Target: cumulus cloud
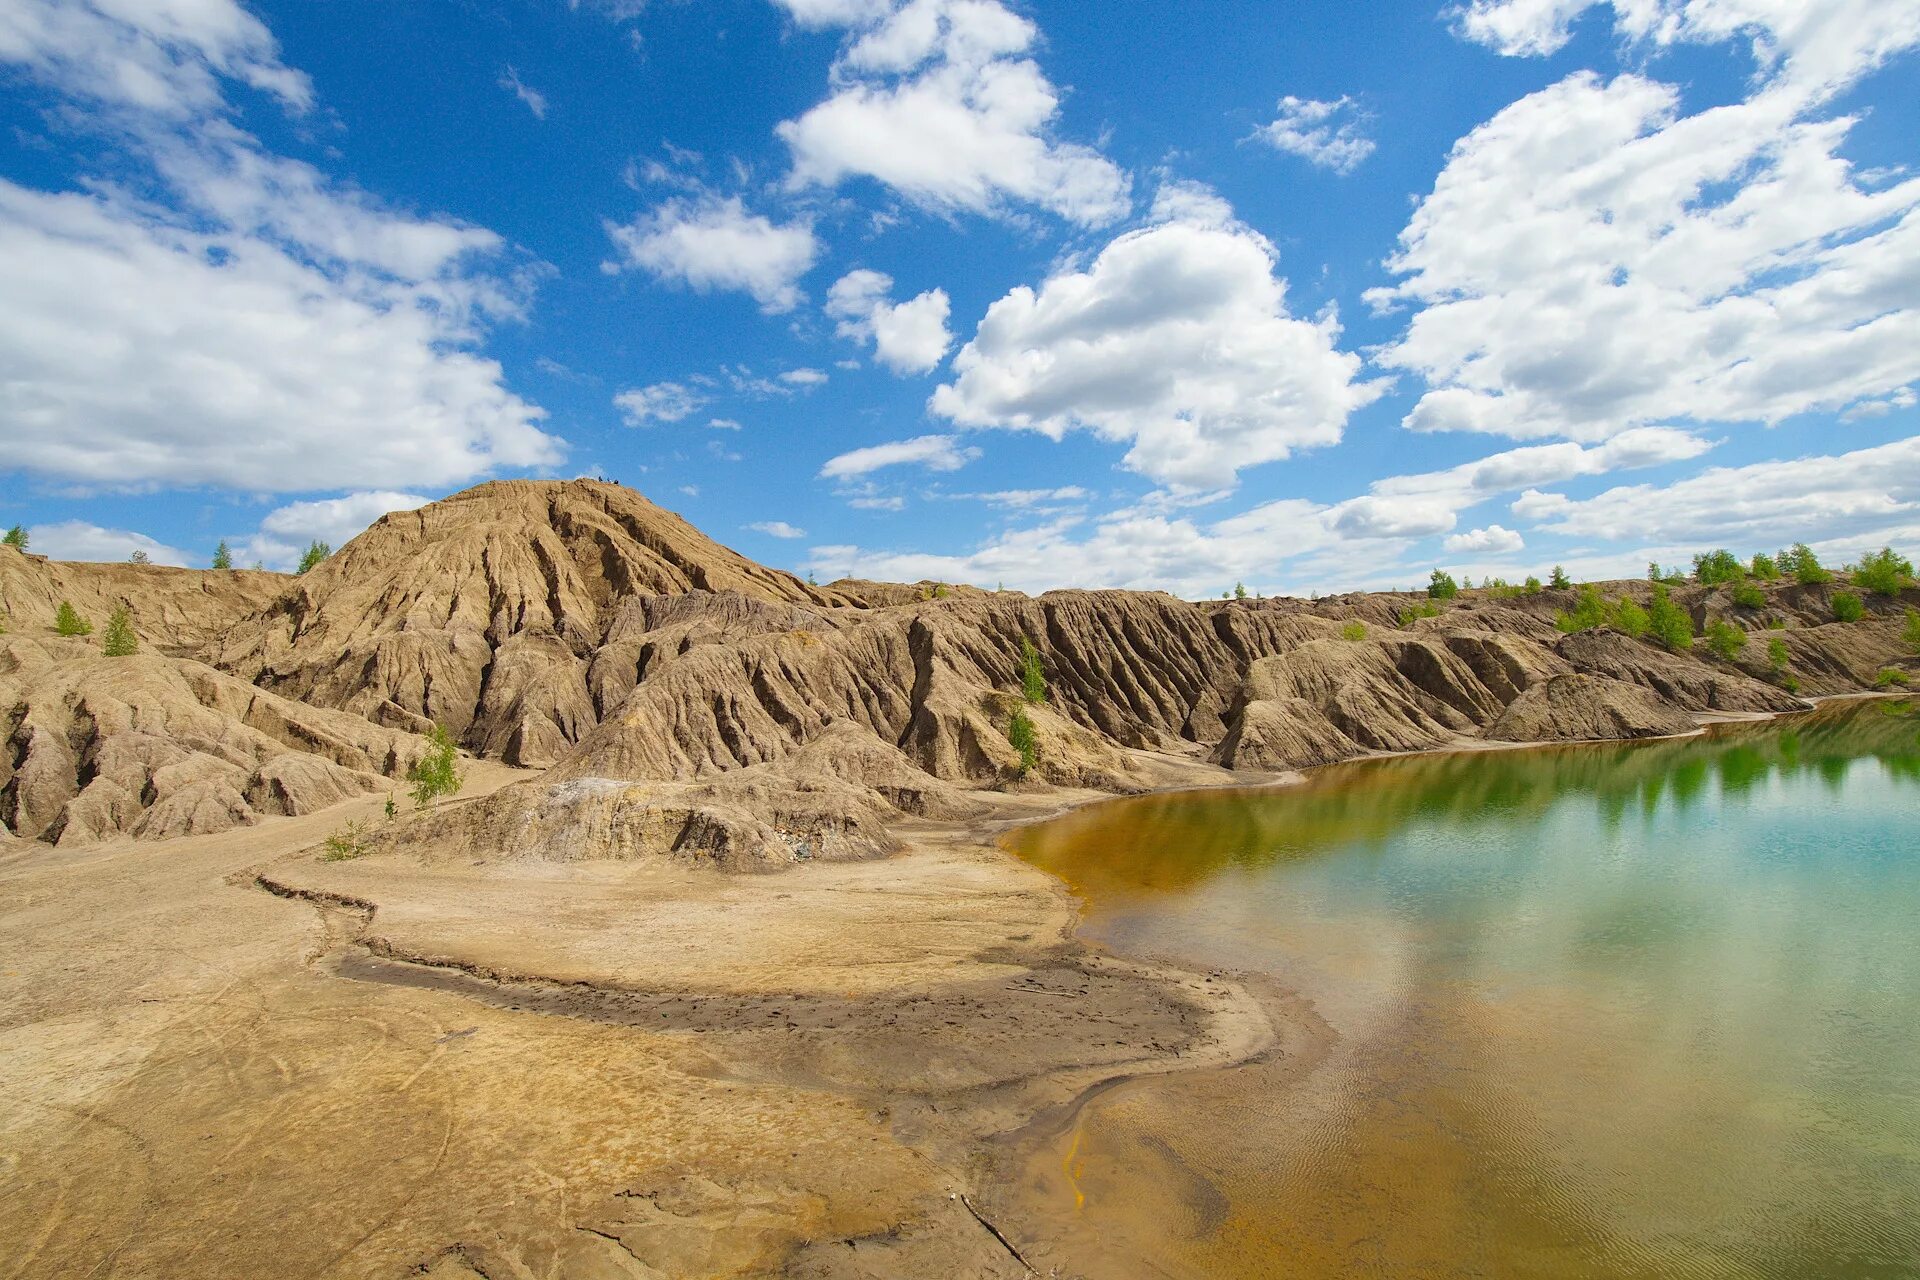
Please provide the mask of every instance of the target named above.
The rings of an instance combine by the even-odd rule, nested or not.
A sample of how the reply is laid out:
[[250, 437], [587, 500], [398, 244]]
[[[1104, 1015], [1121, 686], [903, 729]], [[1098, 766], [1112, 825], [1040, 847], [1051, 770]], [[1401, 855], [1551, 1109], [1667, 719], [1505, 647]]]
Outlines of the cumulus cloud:
[[1272, 245], [1245, 227], [1181, 220], [1126, 233], [1107, 245], [1089, 266], [1064, 270], [1035, 289], [1021, 285], [991, 306], [973, 338], [953, 359], [955, 379], [935, 390], [930, 409], [964, 427], [1034, 430], [1056, 440], [1077, 429], [1129, 446], [1124, 465], [1161, 483], [1195, 490], [1232, 486], [1240, 469], [1285, 458], [1297, 449], [1336, 443], [1350, 414], [1380, 395], [1379, 385], [1358, 380], [1361, 359], [1338, 349], [1339, 326], [1331, 311], [1310, 322], [1290, 314]]
[[628, 264], [644, 269], [659, 279], [681, 283], [701, 292], [718, 289], [747, 292], [769, 315], [792, 310], [802, 299], [796, 282], [811, 269], [819, 253], [819, 243], [806, 219], [778, 225], [763, 215], [749, 213], [739, 198], [705, 193], [695, 198], [673, 198], [628, 224], [607, 223], [607, 230]]
[[295, 567], [311, 542], [319, 540], [338, 550], [382, 516], [391, 512], [415, 510], [433, 500], [417, 493], [386, 491], [361, 491], [330, 499], [297, 502], [276, 509], [263, 518], [255, 534], [235, 550], [236, 563], [246, 565], [258, 562], [269, 568], [286, 571]]
[[387, 483], [456, 484], [504, 467], [550, 467], [564, 456], [561, 442], [537, 428], [545, 413], [506, 389], [500, 366], [473, 353], [490, 319], [521, 314], [528, 288], [523, 274], [498, 269], [500, 238], [482, 228], [394, 211], [302, 164], [272, 155], [228, 120], [222, 81], [240, 80], [301, 111], [312, 97], [305, 78], [283, 67], [267, 29], [229, 0], [59, 4], [23, 0], [0, 15], [0, 60], [68, 98], [100, 107], [59, 119], [104, 134], [119, 150], [115, 163], [145, 165], [137, 199], [106, 183], [83, 180], [84, 193], [51, 193], [0, 180], [0, 275], [8, 280], [7, 306], [0, 309], [0, 411], [14, 432], [0, 465], [99, 486], [218, 485], [263, 492]]
[[1471, 530], [1445, 538], [1443, 545], [1447, 553], [1462, 554], [1499, 555], [1518, 551], [1524, 548], [1524, 540], [1520, 534], [1496, 524]]
[[785, 521], [764, 521], [751, 523], [743, 527], [780, 539], [799, 539], [806, 537], [806, 531]]
[[1804, 99], [1775, 84], [1744, 101], [1682, 116], [1676, 89], [1632, 74], [1607, 82], [1582, 72], [1512, 104], [1462, 140], [1405, 231], [1391, 265], [1403, 281], [1368, 295], [1378, 306], [1416, 305], [1404, 337], [1379, 354], [1382, 364], [1418, 373], [1431, 387], [1404, 420], [1408, 427], [1597, 441], [1653, 421], [1770, 422], [1887, 395], [1920, 377], [1920, 178], [1870, 184], [1838, 153], [1853, 120], [1806, 118]]
[[[627, 426], [643, 427], [651, 422], [674, 422], [688, 417], [707, 403], [706, 397], [680, 383], [668, 381], [621, 391], [613, 398]], [[723, 420], [716, 419], [709, 425], [720, 425]], [[738, 429], [738, 423], [730, 423], [733, 429]]]
[[1305, 99], [1289, 95], [1279, 100], [1277, 119], [1256, 129], [1253, 136], [1277, 149], [1343, 175], [1350, 173], [1375, 151], [1375, 143], [1364, 133], [1365, 118], [1351, 98], [1345, 96], [1332, 100]]
[[888, 298], [894, 284], [891, 277], [876, 271], [861, 269], [846, 274], [829, 289], [826, 307], [827, 314], [838, 321], [837, 331], [841, 336], [874, 343], [876, 360], [898, 373], [923, 373], [935, 367], [945, 355], [954, 338], [947, 325], [951, 303], [944, 290], [935, 288], [896, 305]]
[[31, 551], [54, 560], [111, 562], [126, 561], [136, 552], [142, 552], [154, 564], [184, 567], [191, 563], [187, 553], [138, 532], [106, 528], [79, 520], [35, 525], [27, 529]]
[[793, 386], [809, 389], [823, 385], [829, 381], [829, 376], [824, 371], [814, 368], [803, 367], [784, 371], [778, 375], [780, 381]]
[[1059, 109], [1059, 93], [1027, 53], [1038, 38], [1035, 26], [996, 0], [910, 0], [896, 7], [830, 1], [782, 4], [798, 19], [814, 26], [843, 25], [853, 28], [848, 44], [833, 68], [833, 91], [827, 99], [776, 130], [793, 155], [789, 187], [833, 186], [852, 176], [880, 181], [917, 205], [939, 211], [998, 212], [1011, 203], [1035, 205], [1087, 226], [1104, 225], [1125, 216], [1130, 206], [1127, 175], [1095, 149], [1053, 139], [1050, 129]]
[[823, 465], [819, 474], [824, 478], [847, 479], [862, 476], [877, 470], [900, 465], [917, 465], [936, 472], [953, 472], [981, 455], [979, 449], [960, 446], [953, 435], [930, 434], [905, 440], [860, 448], [833, 457]]

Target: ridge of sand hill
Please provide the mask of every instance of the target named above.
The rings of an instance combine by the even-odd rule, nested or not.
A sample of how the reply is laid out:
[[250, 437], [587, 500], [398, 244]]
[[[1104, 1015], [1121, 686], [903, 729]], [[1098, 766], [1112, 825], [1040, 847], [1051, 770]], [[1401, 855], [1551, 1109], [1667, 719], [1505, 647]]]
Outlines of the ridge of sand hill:
[[216, 643], [234, 624], [268, 606], [286, 587], [288, 575], [252, 570], [203, 570], [125, 563], [61, 562], [0, 545], [0, 620], [17, 632], [51, 628], [60, 603], [68, 602], [99, 631], [117, 608], [128, 608], [136, 633], [145, 644], [171, 652], [199, 654], [204, 647]]
[[[971, 791], [1067, 787], [1122, 793], [1161, 785], [1170, 767], [1252, 779], [1374, 752], [1422, 750], [1520, 735], [1533, 741], [1670, 730], [1680, 719], [1800, 710], [1756, 642], [1731, 662], [1602, 630], [1563, 636], [1552, 623], [1573, 593], [1466, 593], [1433, 616], [1400, 624], [1410, 593], [1196, 603], [1149, 591], [1054, 591], [1044, 595], [847, 582], [817, 587], [736, 554], [633, 492], [601, 481], [490, 482], [412, 512], [389, 514], [304, 577], [61, 565], [0, 555], [0, 585], [38, 610], [59, 593], [147, 590], [135, 611], [154, 642], [207, 660], [164, 673], [149, 660], [141, 692], [100, 685], [152, 718], [231, 714], [239, 688], [280, 722], [319, 726], [276, 740], [362, 777], [389, 775], [419, 748], [411, 736], [438, 722], [475, 754], [551, 773], [437, 821], [422, 848], [470, 848], [498, 857], [699, 856], [736, 869], [886, 852], [894, 818], [966, 814]], [[155, 763], [115, 780], [136, 800], [93, 805], [78, 827], [50, 812], [92, 786], [95, 758], [120, 756], [95, 740], [142, 717], [80, 714], [89, 683], [56, 663], [14, 660], [11, 682], [8, 825], [21, 834], [178, 829]], [[1831, 587], [1767, 587], [1764, 607], [1737, 608], [1723, 589], [1676, 588], [1698, 627], [1723, 617], [1756, 634], [1776, 620], [1804, 695], [1857, 692], [1903, 661], [1896, 600], [1873, 599], [1866, 621], [1831, 623]], [[201, 752], [243, 771], [188, 823], [251, 820], [237, 804], [272, 751], [249, 740], [244, 750]], [[33, 763], [49, 777], [24, 809], [18, 797], [36, 725], [45, 759], [64, 732], [73, 766]], [[1050, 691], [1042, 705], [1023, 706], [1017, 664], [1023, 638], [1038, 646]], [[1025, 776], [1007, 732], [1016, 711], [1034, 722], [1039, 765]], [[343, 754], [300, 744], [345, 739], [344, 722], [384, 735]], [[1647, 601], [1648, 584], [1621, 581], [1602, 590]], [[244, 717], [203, 739], [246, 738]], [[1531, 692], [1575, 673], [1604, 683], [1564, 682], [1551, 694]]]

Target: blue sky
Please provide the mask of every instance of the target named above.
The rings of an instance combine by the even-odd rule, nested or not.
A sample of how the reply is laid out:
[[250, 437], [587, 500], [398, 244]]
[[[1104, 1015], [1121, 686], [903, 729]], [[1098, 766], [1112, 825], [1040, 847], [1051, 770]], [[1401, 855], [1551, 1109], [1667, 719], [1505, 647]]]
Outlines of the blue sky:
[[1002, 584], [1305, 592], [1414, 584], [1435, 564], [1468, 574], [1628, 573], [1717, 544], [1748, 551], [1805, 539], [1838, 560], [1885, 541], [1920, 551], [1920, 185], [1919, 0], [1471, 0], [1470, 4], [1019, 3], [1014, 0], [273, 0], [9, 0], [0, 13], [0, 281], [0, 516], [54, 556], [204, 564], [223, 537], [243, 562], [286, 567], [311, 537], [339, 543], [377, 516], [493, 477], [602, 475], [631, 485], [755, 558], [808, 573]]

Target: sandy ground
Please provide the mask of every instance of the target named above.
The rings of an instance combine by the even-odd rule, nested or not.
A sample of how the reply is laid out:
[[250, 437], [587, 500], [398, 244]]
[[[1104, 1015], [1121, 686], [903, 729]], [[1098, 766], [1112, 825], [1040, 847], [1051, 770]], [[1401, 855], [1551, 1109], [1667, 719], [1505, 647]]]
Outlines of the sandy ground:
[[[1074, 908], [1055, 882], [992, 848], [986, 830], [912, 826], [905, 854], [874, 863], [809, 865], [768, 877], [614, 863], [433, 865], [383, 858], [320, 862], [313, 846], [350, 819], [378, 820], [378, 798], [222, 835], [67, 851], [11, 842], [0, 859], [0, 1277], [442, 1277], [1021, 1276], [1049, 1250], [1024, 1234], [1000, 1185], [1090, 1094], [1142, 1073], [1218, 1064], [1276, 1051], [1268, 1006], [1222, 975], [1184, 974], [1099, 954], [1070, 941]], [[468, 797], [528, 775], [498, 766], [472, 765]], [[1030, 816], [1076, 796], [1010, 798], [1003, 817]], [[1070, 1260], [1047, 1259], [1048, 1273], [1074, 1274]]]

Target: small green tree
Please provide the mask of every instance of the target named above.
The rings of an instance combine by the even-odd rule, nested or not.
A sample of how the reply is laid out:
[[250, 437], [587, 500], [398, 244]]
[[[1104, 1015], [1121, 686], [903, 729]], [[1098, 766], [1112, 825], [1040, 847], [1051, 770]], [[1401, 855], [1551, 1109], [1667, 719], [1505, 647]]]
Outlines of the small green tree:
[[1915, 654], [1920, 654], [1920, 612], [1911, 607], [1905, 611], [1905, 619], [1902, 634], [1903, 641]]
[[1555, 623], [1558, 629], [1569, 634], [1597, 628], [1607, 623], [1607, 610], [1597, 588], [1590, 583], [1581, 587], [1572, 610], [1557, 613]]
[[1776, 673], [1784, 672], [1790, 663], [1789, 651], [1783, 639], [1777, 636], [1768, 638], [1767, 657], [1770, 669]]
[[460, 791], [464, 780], [457, 767], [457, 751], [453, 741], [444, 728], [435, 723], [427, 734], [429, 747], [426, 753], [409, 768], [406, 779], [413, 784], [410, 793], [417, 808], [427, 808], [437, 797], [454, 795]]
[[1410, 626], [1415, 620], [1437, 616], [1441, 611], [1439, 605], [1430, 599], [1401, 609], [1398, 614], [1398, 624], [1403, 628]]
[[1608, 620], [1610, 625], [1629, 637], [1637, 639], [1647, 635], [1650, 625], [1648, 613], [1630, 599], [1623, 597], [1614, 603], [1609, 612]]
[[231, 548], [225, 539], [219, 542], [213, 557], [211, 567], [217, 570], [229, 570], [233, 568], [233, 562]]
[[28, 549], [29, 541], [29, 536], [23, 525], [15, 524], [0, 539], [0, 543], [24, 552]]
[[1884, 547], [1879, 551], [1863, 556], [1852, 572], [1854, 584], [1881, 596], [1893, 596], [1913, 581], [1913, 567], [1910, 561], [1894, 552], [1891, 547]]
[[1796, 544], [1788, 551], [1782, 554], [1781, 566], [1783, 571], [1789, 573], [1802, 585], [1820, 585], [1831, 581], [1833, 575], [1820, 564], [1816, 555], [1806, 544]]
[[1047, 700], [1047, 686], [1039, 651], [1028, 637], [1023, 636], [1021, 643], [1020, 672], [1023, 698], [1030, 704], [1038, 705]]
[[112, 613], [103, 636], [102, 653], [109, 657], [133, 656], [138, 650], [138, 640], [131, 622], [130, 611], [123, 606]]
[[1759, 587], [1750, 582], [1741, 581], [1733, 584], [1730, 593], [1731, 602], [1738, 607], [1753, 608], [1762, 608], [1767, 605], [1766, 593]]
[[1549, 580], [1549, 585], [1555, 589], [1569, 589], [1572, 584], [1570, 578], [1562, 566], [1556, 564], [1552, 569]]
[[1023, 708], [1016, 708], [1010, 719], [1007, 734], [1009, 742], [1019, 754], [1019, 773], [1023, 778], [1036, 767], [1038, 762], [1038, 751], [1035, 727]]
[[1651, 582], [1660, 582], [1663, 576], [1661, 567], [1658, 562], [1649, 562], [1647, 569], [1647, 579]]
[[301, 575], [306, 573], [332, 554], [332, 547], [324, 541], [315, 539], [303, 554], [296, 572]]
[[1774, 558], [1764, 553], [1755, 553], [1750, 562], [1749, 571], [1750, 576], [1757, 580], [1768, 581], [1776, 579], [1779, 575], [1779, 568]]
[[1747, 636], [1743, 630], [1724, 621], [1716, 620], [1707, 627], [1705, 635], [1708, 649], [1721, 659], [1732, 662], [1747, 644]]
[[1451, 575], [1440, 569], [1436, 569], [1432, 571], [1426, 593], [1431, 599], [1442, 600], [1452, 599], [1459, 594], [1460, 586]]
[[1357, 620], [1346, 623], [1341, 630], [1342, 639], [1352, 642], [1365, 640], [1367, 633], [1367, 629], [1364, 623]]
[[1543, 588], [1543, 584], [1537, 576], [1529, 575], [1524, 581], [1523, 588], [1527, 595], [1539, 594]]
[[1694, 556], [1694, 577], [1702, 585], [1716, 585], [1743, 580], [1745, 576], [1745, 569], [1731, 552], [1722, 548]]
[[1243, 582], [1236, 582], [1233, 591], [1233, 595], [1236, 600], [1244, 601], [1248, 596], [1248, 591]]
[[90, 635], [93, 630], [92, 624], [80, 615], [69, 602], [62, 600], [56, 612], [55, 627], [57, 633], [62, 636], [75, 637]]
[[149, 554], [143, 549], [137, 548], [129, 554], [128, 563], [138, 565], [147, 565], [151, 563]]
[[1692, 617], [1686, 611], [1672, 601], [1669, 589], [1664, 583], [1656, 583], [1653, 588], [1653, 598], [1648, 611], [1649, 629], [1652, 636], [1674, 652], [1690, 649], [1693, 641]]
[[1907, 673], [1896, 668], [1883, 668], [1878, 674], [1873, 687], [1884, 689], [1898, 686], [1903, 688], [1908, 686], [1910, 682]]
[[1860, 597], [1852, 592], [1835, 592], [1831, 602], [1833, 615], [1837, 622], [1858, 622], [1864, 615], [1864, 605]]

